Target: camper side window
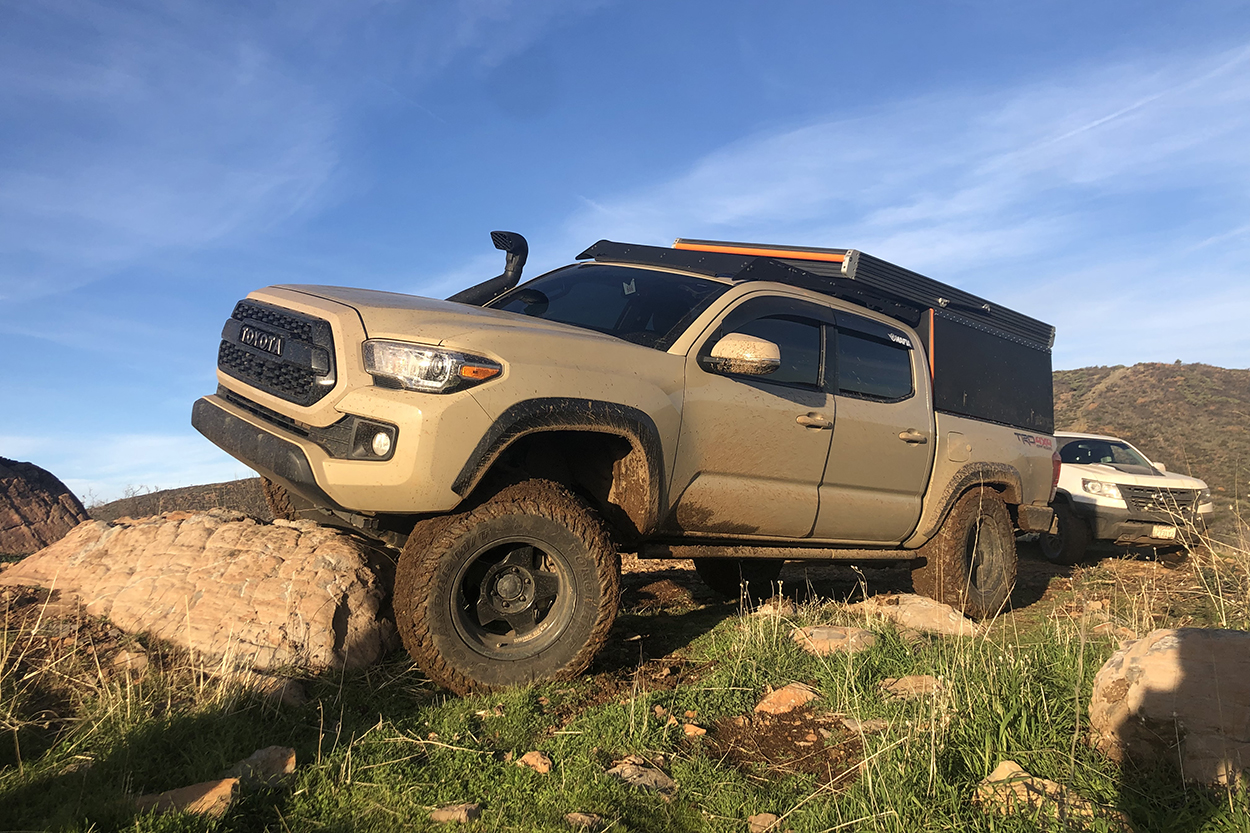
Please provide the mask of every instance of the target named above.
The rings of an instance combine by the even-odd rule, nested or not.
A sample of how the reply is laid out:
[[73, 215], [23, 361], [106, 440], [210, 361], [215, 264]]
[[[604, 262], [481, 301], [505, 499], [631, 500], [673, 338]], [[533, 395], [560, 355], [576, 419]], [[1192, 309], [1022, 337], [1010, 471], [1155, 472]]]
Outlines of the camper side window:
[[910, 351], [904, 346], [884, 338], [843, 325], [845, 319], [840, 313], [837, 340], [837, 373], [839, 394], [877, 400], [899, 400], [907, 398], [913, 393], [912, 364]]

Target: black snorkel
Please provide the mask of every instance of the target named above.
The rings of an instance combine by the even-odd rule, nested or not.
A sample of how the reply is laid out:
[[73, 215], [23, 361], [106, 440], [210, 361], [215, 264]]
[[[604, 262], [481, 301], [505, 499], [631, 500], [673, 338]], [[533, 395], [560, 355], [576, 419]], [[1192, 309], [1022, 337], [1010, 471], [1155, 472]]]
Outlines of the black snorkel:
[[526, 239], [519, 233], [503, 231], [492, 231], [491, 236], [494, 246], [506, 253], [505, 269], [501, 275], [461, 291], [451, 296], [446, 300], [477, 306], [483, 306], [518, 284], [528, 253], [528, 245]]

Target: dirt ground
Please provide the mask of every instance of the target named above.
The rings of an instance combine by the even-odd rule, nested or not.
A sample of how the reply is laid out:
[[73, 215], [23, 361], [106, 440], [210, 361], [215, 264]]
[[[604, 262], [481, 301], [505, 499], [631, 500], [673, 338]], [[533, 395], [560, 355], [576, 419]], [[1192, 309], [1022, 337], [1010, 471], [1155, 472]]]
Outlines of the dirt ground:
[[[1012, 596], [1011, 613], [1037, 613], [1060, 597], [1095, 583], [1112, 583], [1118, 593], [1132, 595], [1143, 592], [1189, 594], [1201, 580], [1195, 574], [1202, 568], [1199, 559], [1156, 558], [1150, 548], [1138, 549], [1108, 547], [1092, 551], [1089, 561], [1076, 567], [1056, 565], [1046, 561], [1035, 543], [1024, 540], [1018, 542], [1019, 561], [1016, 587]], [[878, 594], [912, 592], [910, 568], [906, 563], [877, 566], [865, 566], [811, 562], [787, 562], [780, 575], [782, 595], [798, 602], [836, 601], [850, 604]], [[622, 560], [622, 608], [639, 612], [672, 611], [724, 601], [700, 582], [690, 560], [644, 560], [625, 555]]]

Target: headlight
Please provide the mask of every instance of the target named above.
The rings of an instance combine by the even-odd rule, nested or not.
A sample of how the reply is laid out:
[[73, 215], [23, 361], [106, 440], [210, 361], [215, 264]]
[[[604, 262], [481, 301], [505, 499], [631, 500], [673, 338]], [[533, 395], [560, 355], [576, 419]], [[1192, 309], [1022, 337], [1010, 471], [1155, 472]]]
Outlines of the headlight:
[[1210, 488], [1204, 488], [1199, 491], [1197, 504], [1207, 504], [1213, 502], [1212, 494]]
[[1088, 479], [1082, 479], [1082, 487], [1085, 492], [1098, 496], [1118, 500], [1123, 500], [1117, 484]]
[[499, 375], [503, 371], [499, 364], [488, 359], [457, 352], [402, 342], [385, 340], [369, 340], [364, 343], [364, 367], [374, 378], [375, 382], [384, 386], [434, 393], [444, 393], [477, 384]]

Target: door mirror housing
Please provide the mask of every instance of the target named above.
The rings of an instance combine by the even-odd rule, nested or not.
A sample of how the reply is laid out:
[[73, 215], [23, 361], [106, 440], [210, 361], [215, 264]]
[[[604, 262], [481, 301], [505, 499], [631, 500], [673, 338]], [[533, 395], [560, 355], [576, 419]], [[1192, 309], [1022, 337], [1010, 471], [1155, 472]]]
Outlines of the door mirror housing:
[[1154, 467], [1161, 472], [1167, 472], [1167, 468], [1166, 465], [1160, 462], [1153, 462]]
[[766, 375], [775, 371], [780, 367], [781, 361], [780, 348], [776, 343], [754, 336], [738, 333], [731, 333], [718, 340], [704, 362], [705, 367], [714, 372], [726, 374], [754, 375]]

